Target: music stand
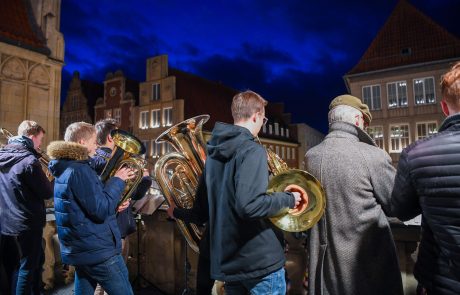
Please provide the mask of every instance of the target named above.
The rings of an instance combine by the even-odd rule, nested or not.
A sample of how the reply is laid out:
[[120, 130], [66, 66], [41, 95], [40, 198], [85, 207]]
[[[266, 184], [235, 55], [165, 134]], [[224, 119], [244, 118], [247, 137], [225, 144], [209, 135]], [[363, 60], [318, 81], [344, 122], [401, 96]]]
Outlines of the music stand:
[[[138, 292], [141, 288], [141, 281], [143, 280], [152, 289], [159, 294], [166, 294], [159, 288], [155, 284], [150, 281], [142, 274], [140, 269], [141, 263], [141, 259], [140, 244], [141, 240], [140, 236], [140, 232], [142, 220], [142, 213], [149, 215], [153, 214], [164, 201], [155, 196], [151, 194], [146, 194], [146, 196], [134, 202], [133, 207], [134, 211], [132, 212], [136, 214], [135, 218], [137, 233], [137, 272], [135, 277], [131, 284], [133, 287], [134, 291]], [[135, 205], [139, 202], [138, 206]]]

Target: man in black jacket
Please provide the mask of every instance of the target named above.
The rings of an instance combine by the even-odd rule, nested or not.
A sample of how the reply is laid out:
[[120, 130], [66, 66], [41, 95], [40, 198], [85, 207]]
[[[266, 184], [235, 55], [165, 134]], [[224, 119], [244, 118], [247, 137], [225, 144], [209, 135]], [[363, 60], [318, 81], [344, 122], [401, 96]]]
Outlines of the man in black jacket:
[[217, 122], [213, 130], [212, 136], [207, 145], [207, 156], [204, 173], [204, 182], [206, 186], [209, 206], [209, 230], [211, 266], [211, 278], [226, 282], [225, 288], [227, 294], [285, 294], [283, 237], [282, 232], [275, 228], [266, 218], [274, 216], [283, 209], [296, 207], [300, 202], [300, 194], [288, 192], [266, 194], [269, 176], [266, 149], [254, 140], [266, 120], [265, 111], [266, 100], [253, 91], [246, 91], [236, 95], [233, 99], [232, 106], [233, 125]]
[[[39, 155], [36, 150], [41, 144], [45, 131], [37, 122], [25, 120], [18, 126], [18, 135], [9, 139], [8, 144], [0, 152], [0, 217], [1, 245], [0, 253], [3, 258], [8, 259], [4, 264], [12, 289], [16, 288], [16, 294], [39, 294], [40, 290], [41, 272], [44, 256], [42, 245], [42, 234], [45, 223], [45, 207], [44, 200], [53, 197], [53, 189], [38, 160]], [[17, 283], [14, 282], [12, 272], [18, 266]]]
[[440, 127], [438, 133], [430, 137], [418, 141], [404, 149], [399, 160], [394, 189], [392, 195], [392, 210], [395, 215], [402, 220], [408, 220], [422, 213], [422, 235], [415, 267], [414, 274], [419, 283], [420, 287], [425, 289], [428, 294], [459, 294], [460, 286], [460, 154], [460, 63], [458, 63], [442, 77], [441, 86], [442, 94], [441, 107], [447, 117]]

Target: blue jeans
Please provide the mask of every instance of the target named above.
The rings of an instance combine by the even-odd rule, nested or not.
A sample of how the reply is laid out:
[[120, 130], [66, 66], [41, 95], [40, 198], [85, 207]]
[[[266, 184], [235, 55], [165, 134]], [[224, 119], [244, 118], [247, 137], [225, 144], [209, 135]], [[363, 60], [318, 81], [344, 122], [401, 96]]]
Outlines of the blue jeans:
[[286, 295], [286, 289], [285, 272], [284, 268], [282, 268], [266, 276], [259, 278], [243, 280], [242, 281], [225, 283], [225, 289], [226, 295], [244, 295], [248, 294], [255, 295]]
[[92, 265], [83, 265], [75, 266], [75, 295], [82, 295], [93, 294], [98, 282], [108, 294], [115, 295], [132, 295], [133, 293], [129, 280], [128, 273], [125, 263], [121, 255], [118, 254], [100, 263]]

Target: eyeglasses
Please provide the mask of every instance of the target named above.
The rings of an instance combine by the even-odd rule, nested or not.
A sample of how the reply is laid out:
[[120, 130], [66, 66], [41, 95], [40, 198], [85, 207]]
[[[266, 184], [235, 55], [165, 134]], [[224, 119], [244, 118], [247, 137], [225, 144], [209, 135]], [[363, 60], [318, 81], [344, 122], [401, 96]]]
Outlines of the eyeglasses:
[[264, 115], [263, 122], [263, 126], [265, 126], [268, 121], [268, 117], [267, 119]]

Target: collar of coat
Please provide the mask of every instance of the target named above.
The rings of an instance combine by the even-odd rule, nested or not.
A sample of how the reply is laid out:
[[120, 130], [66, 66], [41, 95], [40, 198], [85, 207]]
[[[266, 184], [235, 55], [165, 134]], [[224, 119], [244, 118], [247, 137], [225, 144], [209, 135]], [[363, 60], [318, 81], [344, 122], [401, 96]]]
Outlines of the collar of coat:
[[330, 125], [329, 129], [329, 133], [326, 137], [340, 137], [355, 138], [359, 141], [370, 145], [377, 146], [374, 140], [364, 131], [360, 128], [352, 124], [345, 122], [335, 122]]
[[439, 132], [443, 131], [449, 128], [454, 125], [460, 124], [460, 113], [459, 113], [449, 116], [444, 120], [439, 129]]
[[82, 160], [87, 160], [89, 156], [88, 155], [88, 149], [84, 146], [80, 144], [73, 142], [59, 141], [51, 142], [47, 148], [47, 153], [51, 159], [59, 159]]

